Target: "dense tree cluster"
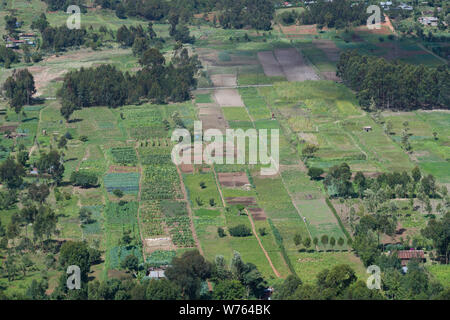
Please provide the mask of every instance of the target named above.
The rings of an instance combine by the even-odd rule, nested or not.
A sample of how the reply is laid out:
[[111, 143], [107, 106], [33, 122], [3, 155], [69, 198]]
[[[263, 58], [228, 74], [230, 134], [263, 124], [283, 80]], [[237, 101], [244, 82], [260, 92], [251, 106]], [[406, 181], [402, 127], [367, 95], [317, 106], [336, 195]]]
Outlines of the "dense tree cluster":
[[224, 28], [229, 28], [240, 29], [246, 26], [250, 26], [253, 28], [261, 30], [271, 30], [271, 22], [274, 16], [275, 9], [273, 1], [269, 0], [239, 0], [237, 1], [220, 1], [217, 5], [219, 12], [218, 18], [220, 25]]
[[26, 104], [30, 104], [33, 95], [36, 91], [35, 86], [34, 79], [31, 73], [26, 69], [21, 69], [19, 70], [14, 70], [12, 75], [8, 77], [3, 86], [3, 89], [5, 93], [5, 96], [9, 99], [9, 103], [11, 107], [15, 108], [16, 113], [19, 113], [22, 107]]
[[356, 2], [349, 0], [335, 0], [333, 1], [319, 0], [314, 3], [307, 6], [304, 12], [301, 13], [299, 19], [302, 24], [317, 24], [320, 26], [325, 26], [331, 28], [343, 28], [350, 25], [358, 26], [359, 25], [365, 24], [369, 15], [366, 12], [366, 6], [364, 2]]
[[87, 1], [81, 0], [43, 0], [48, 6], [48, 10], [50, 11], [54, 11], [61, 10], [66, 11], [69, 6], [71, 5], [75, 5], [79, 6], [82, 12], [86, 12], [86, 7], [85, 2]]
[[10, 48], [8, 48], [4, 45], [0, 45], [0, 63], [4, 63], [3, 64], [5, 68], [9, 68], [12, 63], [19, 62], [19, 56]]
[[398, 62], [389, 62], [382, 58], [361, 55], [355, 51], [348, 51], [341, 54], [337, 67], [337, 73], [350, 88], [355, 90], [362, 106], [369, 108], [403, 110], [407, 111], [422, 108], [428, 109], [437, 108], [443, 108], [448, 109], [450, 105], [450, 74], [449, 67], [445, 65], [440, 66], [436, 68], [422, 65], [414, 65]]
[[180, 102], [190, 98], [190, 91], [196, 84], [195, 75], [199, 66], [197, 56], [189, 57], [186, 48], [177, 52], [169, 65], [164, 65], [164, 59], [157, 49], [149, 48], [143, 54], [140, 60], [144, 68], [133, 75], [121, 72], [111, 65], [105, 65], [73, 71], [65, 75], [63, 85], [58, 94], [62, 100], [61, 114], [68, 120], [74, 110], [85, 107], [102, 106], [116, 107], [129, 103], [135, 103], [142, 99], [147, 99], [159, 103], [171, 101]]
[[53, 27], [49, 26], [45, 28], [42, 32], [42, 49], [52, 49], [56, 51], [60, 51], [65, 48], [75, 46], [80, 46], [85, 43], [86, 39], [87, 32], [85, 28], [71, 30], [64, 25], [59, 27]]

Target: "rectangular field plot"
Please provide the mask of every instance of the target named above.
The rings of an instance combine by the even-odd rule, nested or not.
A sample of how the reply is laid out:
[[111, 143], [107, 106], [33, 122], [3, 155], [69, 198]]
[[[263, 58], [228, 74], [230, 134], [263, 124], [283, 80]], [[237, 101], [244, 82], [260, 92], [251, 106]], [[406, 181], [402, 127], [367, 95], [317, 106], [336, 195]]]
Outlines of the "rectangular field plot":
[[171, 157], [171, 152], [172, 148], [164, 146], [150, 146], [150, 143], [148, 147], [142, 147], [138, 149], [140, 160], [143, 165], [167, 165], [172, 162]]
[[142, 201], [139, 210], [140, 215], [142, 238], [147, 238], [166, 235], [165, 229], [164, 217], [160, 205], [159, 201]]
[[425, 172], [434, 175], [439, 183], [450, 183], [450, 162], [448, 161], [450, 152], [450, 113], [434, 111], [432, 112], [413, 112], [391, 113], [383, 113], [384, 119], [392, 124], [393, 129], [391, 133], [391, 137], [397, 144], [401, 145], [401, 138], [403, 127], [403, 123], [407, 120], [410, 134], [409, 141], [412, 147], [411, 159], [418, 164], [421, 169]]
[[269, 119], [271, 118], [271, 113], [267, 106], [265, 101], [263, 97], [258, 92], [257, 88], [242, 88], [238, 90], [249, 113], [254, 120]]
[[162, 165], [145, 166], [144, 171], [144, 179], [142, 187], [142, 192], [141, 196], [143, 200], [172, 199], [176, 199], [181, 198], [181, 192], [179, 178], [176, 167], [172, 164]]
[[288, 81], [296, 81], [315, 80], [319, 80], [319, 78], [312, 67], [307, 64], [305, 60], [298, 52], [294, 47], [289, 49], [276, 49], [274, 53], [276, 58], [280, 65]]
[[108, 192], [112, 192], [113, 190], [118, 189], [122, 191], [126, 194], [137, 194], [139, 190], [139, 182], [140, 176], [138, 172], [131, 172], [127, 173], [109, 173], [104, 176], [104, 183], [105, 187]]
[[137, 162], [137, 158], [135, 149], [131, 147], [117, 147], [111, 149], [111, 154], [115, 163], [125, 165], [129, 164], [130, 165], [135, 165]]
[[366, 269], [360, 260], [353, 253], [343, 252], [298, 252], [298, 250], [288, 251], [288, 255], [297, 274], [304, 283], [312, 284], [316, 283], [317, 276], [319, 272], [326, 268], [330, 269], [334, 266], [342, 264], [349, 264], [353, 270], [355, 270], [357, 277], [362, 280], [367, 279]]
[[[336, 243], [339, 238], [346, 240], [345, 236], [332, 212], [327, 205], [324, 199], [319, 199], [315, 200], [300, 200], [296, 201], [296, 204], [299, 209], [302, 216], [306, 218], [306, 222], [309, 230], [313, 238], [316, 237], [319, 239], [319, 247], [326, 249], [332, 249], [332, 247], [328, 244], [325, 248], [320, 242], [322, 235], [327, 235], [329, 239], [334, 236]], [[347, 249], [345, 244], [341, 247], [336, 244], [333, 249]]]

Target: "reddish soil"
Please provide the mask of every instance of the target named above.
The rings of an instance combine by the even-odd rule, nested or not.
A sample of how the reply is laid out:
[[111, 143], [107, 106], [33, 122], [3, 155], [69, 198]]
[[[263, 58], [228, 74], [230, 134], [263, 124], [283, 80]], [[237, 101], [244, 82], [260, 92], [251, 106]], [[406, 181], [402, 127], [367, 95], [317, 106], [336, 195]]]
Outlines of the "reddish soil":
[[289, 26], [283, 26], [281, 25], [279, 26], [282, 32], [286, 35], [314, 35], [318, 34], [317, 32], [316, 25], [303, 25], [299, 26], [295, 25]]
[[244, 172], [232, 172], [228, 173], [218, 173], [218, 179], [222, 187], [241, 187], [247, 184], [249, 184], [249, 181], [246, 173]]

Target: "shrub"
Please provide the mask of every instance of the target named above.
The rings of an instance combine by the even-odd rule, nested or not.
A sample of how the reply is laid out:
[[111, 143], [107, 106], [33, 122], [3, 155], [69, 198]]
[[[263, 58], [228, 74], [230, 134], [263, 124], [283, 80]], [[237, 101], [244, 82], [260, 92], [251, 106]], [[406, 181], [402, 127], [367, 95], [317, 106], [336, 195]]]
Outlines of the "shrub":
[[119, 198], [123, 197], [124, 194], [122, 190], [118, 189], [114, 189], [113, 192], [113, 194]]
[[81, 135], [83, 136], [80, 136], [79, 140], [83, 142], [84, 142], [88, 141], [88, 137], [85, 135]]
[[322, 168], [312, 167], [310, 168], [309, 168], [307, 173], [309, 177], [313, 180], [319, 180], [324, 172], [324, 170]]
[[214, 207], [216, 204], [214, 198], [210, 198], [212, 199], [209, 199], [209, 202], [210, 206]]
[[236, 226], [228, 229], [231, 236], [236, 237], [244, 237], [249, 236], [251, 235], [251, 231], [249, 227], [248, 227], [243, 224], [241, 224]]
[[84, 187], [91, 187], [96, 186], [98, 182], [98, 178], [96, 174], [91, 172], [85, 171], [73, 171], [71, 175], [70, 180], [74, 185]]
[[267, 233], [266, 228], [264, 227], [260, 228], [259, 227], [259, 232], [261, 236], [265, 236]]
[[217, 231], [219, 236], [220, 237], [222, 238], [226, 236], [224, 229], [222, 227], [218, 227]]

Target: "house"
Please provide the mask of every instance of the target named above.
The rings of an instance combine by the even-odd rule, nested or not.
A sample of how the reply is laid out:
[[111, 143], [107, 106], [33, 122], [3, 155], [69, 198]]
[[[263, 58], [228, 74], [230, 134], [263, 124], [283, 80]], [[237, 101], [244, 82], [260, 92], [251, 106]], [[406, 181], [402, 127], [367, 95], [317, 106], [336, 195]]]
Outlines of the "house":
[[370, 126], [367, 126], [363, 127], [363, 130], [367, 132], [368, 132], [372, 131], [372, 127]]
[[427, 17], [420, 17], [418, 20], [420, 23], [426, 26], [432, 26], [436, 27], [438, 24], [439, 19], [436, 17], [429, 16]]
[[413, 9], [413, 7], [409, 5], [404, 4], [406, 3], [402, 3], [397, 7], [403, 10], [412, 11]]
[[397, 253], [398, 257], [401, 261], [402, 266], [406, 266], [411, 259], [418, 259], [422, 262], [425, 262], [424, 251], [422, 250], [399, 250]]

